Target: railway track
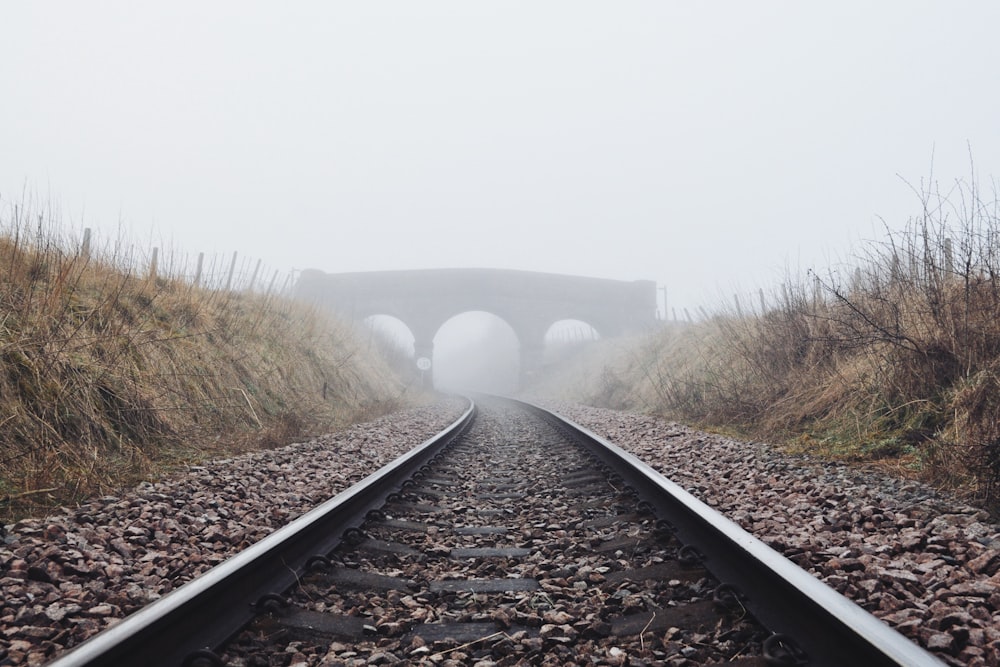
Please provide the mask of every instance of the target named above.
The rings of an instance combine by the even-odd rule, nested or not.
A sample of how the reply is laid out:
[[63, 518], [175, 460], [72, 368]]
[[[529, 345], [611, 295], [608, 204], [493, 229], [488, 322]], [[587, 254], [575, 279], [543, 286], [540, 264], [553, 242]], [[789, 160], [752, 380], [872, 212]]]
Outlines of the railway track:
[[941, 665], [939, 661], [697, 501], [628, 454], [542, 409], [486, 398], [443, 433], [234, 558], [53, 662], [54, 667], [89, 665], [239, 665], [490, 664], [837, 665]]

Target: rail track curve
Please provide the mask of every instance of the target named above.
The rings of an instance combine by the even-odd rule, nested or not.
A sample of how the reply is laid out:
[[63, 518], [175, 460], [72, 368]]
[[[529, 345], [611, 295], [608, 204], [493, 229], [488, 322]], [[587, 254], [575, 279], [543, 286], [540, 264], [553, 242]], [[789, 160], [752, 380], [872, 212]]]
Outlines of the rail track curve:
[[529, 664], [942, 665], [939, 660], [810, 575], [628, 453], [574, 423], [536, 405], [494, 397], [477, 397], [461, 417], [433, 438], [219, 566], [58, 658], [52, 667], [115, 665], [187, 666], [301, 664]]

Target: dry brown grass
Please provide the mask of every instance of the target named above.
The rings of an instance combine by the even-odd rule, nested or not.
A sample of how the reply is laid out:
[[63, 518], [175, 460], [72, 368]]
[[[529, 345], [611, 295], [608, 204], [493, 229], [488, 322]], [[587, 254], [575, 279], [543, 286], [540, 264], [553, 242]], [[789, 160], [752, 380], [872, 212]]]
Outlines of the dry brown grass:
[[376, 354], [371, 353], [351, 328], [270, 291], [200, 288], [181, 278], [148, 276], [148, 259], [124, 250], [121, 241], [87, 256], [80, 255], [80, 239], [63, 238], [51, 222], [12, 206], [0, 230], [0, 516], [7, 518], [58, 503], [69, 503], [90, 495], [111, 492], [183, 462], [249, 448], [276, 445], [394, 409], [403, 401], [406, 389]]
[[695, 324], [675, 324], [633, 345], [631, 351], [577, 373], [591, 379], [578, 383], [573, 398], [599, 405], [647, 410], [715, 429], [783, 440], [797, 450], [850, 459], [901, 461], [924, 477], [995, 508], [1000, 507], [1000, 200], [986, 200], [975, 186], [960, 182], [950, 192], [922, 191], [923, 212], [901, 233], [887, 234], [885, 241], [866, 247], [852, 266], [789, 282], [755, 311], [732, 305]]

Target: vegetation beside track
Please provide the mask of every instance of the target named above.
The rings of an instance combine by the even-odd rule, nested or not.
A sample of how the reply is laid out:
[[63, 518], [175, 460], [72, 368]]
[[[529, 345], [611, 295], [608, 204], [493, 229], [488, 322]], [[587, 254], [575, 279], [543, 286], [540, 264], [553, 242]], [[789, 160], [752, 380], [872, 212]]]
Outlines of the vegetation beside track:
[[892, 466], [958, 492], [997, 511], [1000, 506], [1000, 200], [984, 198], [976, 186], [960, 181], [950, 192], [924, 191], [921, 212], [902, 232], [888, 232], [882, 241], [869, 243], [850, 264], [790, 280], [773, 293], [744, 297], [696, 322], [668, 322], [658, 331], [627, 343], [608, 339], [579, 356], [575, 366], [563, 368], [535, 393], [561, 396], [596, 406], [644, 410], [717, 431], [782, 442], [793, 451]]
[[284, 296], [280, 287], [198, 287], [192, 280], [166, 276], [162, 268], [178, 258], [160, 258], [158, 273], [147, 257], [119, 240], [102, 249], [88, 250], [84, 239], [65, 236], [50, 216], [7, 204], [0, 213], [0, 519], [6, 520], [101, 493], [112, 493], [139, 480], [157, 476], [177, 465], [251, 449], [278, 445], [397, 409], [414, 397], [377, 348], [379, 343]]

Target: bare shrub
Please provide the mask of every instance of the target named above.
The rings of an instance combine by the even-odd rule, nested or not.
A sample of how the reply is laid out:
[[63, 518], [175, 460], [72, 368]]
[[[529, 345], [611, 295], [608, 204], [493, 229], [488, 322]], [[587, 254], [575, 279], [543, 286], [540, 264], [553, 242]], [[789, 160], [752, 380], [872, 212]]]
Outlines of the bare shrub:
[[850, 264], [787, 281], [775, 295], [760, 298], [760, 308], [750, 308], [751, 299], [739, 299], [690, 325], [671, 324], [651, 339], [634, 344], [631, 355], [621, 355], [610, 370], [591, 370], [590, 403], [647, 409], [701, 425], [769, 437], [783, 437], [800, 448], [848, 458], [902, 458], [929, 477], [996, 507], [1000, 498], [1000, 201], [995, 190], [986, 196], [974, 182], [957, 181], [947, 192], [932, 184], [916, 188], [922, 211], [900, 232], [888, 232], [883, 242], [867, 244]]

